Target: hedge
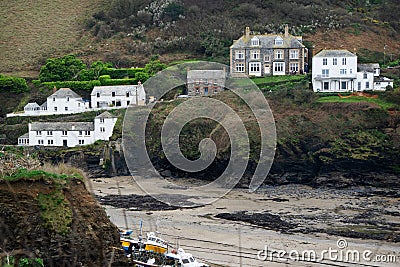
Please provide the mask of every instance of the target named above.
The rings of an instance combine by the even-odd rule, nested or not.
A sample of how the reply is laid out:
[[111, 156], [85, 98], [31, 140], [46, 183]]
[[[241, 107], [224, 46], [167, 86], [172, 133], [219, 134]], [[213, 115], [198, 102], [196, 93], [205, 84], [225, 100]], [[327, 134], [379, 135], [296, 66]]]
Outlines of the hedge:
[[136, 73], [141, 72], [145, 71], [144, 70], [143, 68], [122, 68], [118, 69], [112, 68], [106, 68], [102, 70], [100, 74], [103, 75], [108, 75], [113, 79], [122, 79], [127, 77], [132, 78], [134, 78]]
[[91, 91], [94, 87], [95, 86], [100, 86], [102, 85], [100, 81], [98, 80], [94, 80], [90, 81], [74, 81], [54, 82], [45, 82], [41, 84], [46, 87], [53, 90], [54, 86], [58, 89], [61, 88], [69, 88], [73, 90], [82, 90]]
[[20, 78], [9, 76], [0, 75], [0, 92], [9, 92], [20, 93], [29, 91], [26, 81], [24, 78]]

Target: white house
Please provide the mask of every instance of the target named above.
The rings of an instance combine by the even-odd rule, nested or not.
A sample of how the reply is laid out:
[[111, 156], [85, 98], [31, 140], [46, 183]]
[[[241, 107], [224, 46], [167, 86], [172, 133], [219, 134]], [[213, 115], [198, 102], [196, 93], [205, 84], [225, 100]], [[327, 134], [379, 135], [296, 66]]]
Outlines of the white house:
[[380, 69], [379, 64], [375, 63], [367, 64], [357, 64], [357, 56], [354, 54], [346, 50], [323, 50], [313, 57], [312, 62], [312, 78], [313, 90], [316, 92], [338, 92], [374, 90], [385, 90], [388, 85], [393, 86], [393, 80], [380, 76]]
[[27, 104], [24, 108], [24, 113], [13, 113], [7, 114], [7, 117], [20, 116], [31, 116], [54, 115], [71, 114], [85, 112], [89, 107], [88, 103], [83, 100], [81, 96], [80, 96], [69, 88], [61, 88], [57, 90], [51, 95], [47, 97], [47, 101], [40, 106], [35, 102]]
[[98, 140], [108, 140], [112, 135], [117, 118], [108, 112], [105, 112], [94, 118], [94, 122], [37, 122], [29, 123], [29, 129], [28, 133], [23, 135], [18, 138], [18, 145], [23, 146], [57, 146], [74, 147], [80, 145], [92, 144]]
[[138, 85], [129, 85], [107, 86], [95, 86], [91, 93], [91, 107], [95, 109], [120, 108], [126, 108], [130, 105], [145, 105], [146, 99], [146, 94], [143, 86], [139, 81]]
[[323, 50], [313, 57], [312, 62], [312, 81], [314, 92], [338, 92], [353, 91], [356, 89], [357, 73], [357, 56], [354, 54], [346, 50]]

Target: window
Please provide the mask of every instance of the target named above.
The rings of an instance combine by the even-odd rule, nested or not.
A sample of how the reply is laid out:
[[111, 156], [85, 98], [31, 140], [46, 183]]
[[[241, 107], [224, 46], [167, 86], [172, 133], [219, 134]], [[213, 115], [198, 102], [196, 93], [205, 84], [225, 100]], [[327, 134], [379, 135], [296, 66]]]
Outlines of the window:
[[352, 72], [352, 69], [349, 69], [349, 73], [352, 74], [353, 70]]
[[57, 107], [54, 107], [54, 111], [57, 111]]
[[329, 69], [322, 69], [322, 77], [329, 77]]
[[361, 90], [361, 82], [358, 82], [358, 90]]
[[43, 145], [44, 144], [44, 140], [40, 140], [42, 139], [38, 140], [38, 143], [39, 145]]
[[250, 63], [250, 72], [260, 72], [260, 63]]
[[347, 59], [346, 58], [342, 58], [342, 65], [346, 65], [347, 63]]
[[283, 59], [283, 51], [282, 50], [279, 50], [275, 51], [275, 59]]
[[365, 85], [366, 89], [369, 89], [369, 82], [366, 82], [366, 87]]
[[100, 93], [98, 91], [96, 95], [98, 97], [100, 97]]
[[347, 89], [347, 82], [346, 81], [342, 81], [341, 84], [341, 89]]
[[105, 128], [104, 127], [100, 127], [100, 132], [105, 132]]
[[323, 82], [323, 90], [329, 90], [329, 82]]
[[340, 69], [340, 75], [344, 75], [347, 74], [347, 69]]
[[100, 118], [100, 123], [104, 123], [104, 118]]
[[242, 51], [236, 51], [235, 56], [236, 59], [244, 59], [244, 52]]
[[115, 97], [116, 93], [114, 92], [112, 92], [112, 97]]
[[68, 111], [68, 107], [65, 107], [65, 111]]
[[327, 58], [323, 58], [323, 65], [327, 65]]
[[298, 59], [299, 57], [299, 51], [297, 50], [290, 50], [290, 59]]
[[274, 62], [274, 72], [283, 72], [284, 70], [284, 63], [280, 62], [276, 62], [275, 64]]
[[277, 37], [276, 37], [274, 42], [276, 46], [277, 45], [283, 45], [283, 39], [279, 36]]
[[39, 136], [41, 136], [42, 132], [43, 131], [36, 131], [36, 135]]
[[53, 132], [51, 131], [47, 131], [47, 135], [50, 136], [54, 135], [53, 134]]
[[82, 136], [83, 132], [84, 131], [79, 131], [79, 136]]
[[337, 58], [333, 58], [333, 65], [337, 65]]
[[131, 105], [130, 104], [130, 101], [127, 101], [127, 106]]
[[242, 64], [236, 64], [236, 72], [244, 72], [244, 64], [240, 63]]
[[298, 70], [298, 63], [290, 63], [289, 68], [290, 66], [290, 71], [291, 73], [295, 73], [298, 72], [299, 68]]
[[68, 96], [67, 98], [67, 102], [69, 102], [70, 98]]
[[254, 46], [259, 46], [260, 42], [259, 44], [259, 39], [257, 37], [253, 37], [251, 40], [251, 45]]
[[368, 77], [367, 73], [364, 73], [363, 76], [364, 79], [368, 79]]
[[67, 136], [67, 131], [62, 131], [62, 135], [65, 136]]
[[84, 145], [84, 140], [79, 140], [79, 145]]
[[88, 136], [90, 135], [90, 131], [85, 131], [85, 135]]
[[55, 101], [55, 97], [53, 97], [53, 103]]
[[129, 92], [126, 92], [126, 97], [130, 98], [129, 97]]
[[259, 51], [251, 51], [251, 59], [259, 59], [260, 55]]
[[53, 140], [48, 140], [48, 145], [53, 145], [54, 144]]
[[270, 55], [266, 55], [265, 54], [264, 61], [269, 62], [270, 60]]

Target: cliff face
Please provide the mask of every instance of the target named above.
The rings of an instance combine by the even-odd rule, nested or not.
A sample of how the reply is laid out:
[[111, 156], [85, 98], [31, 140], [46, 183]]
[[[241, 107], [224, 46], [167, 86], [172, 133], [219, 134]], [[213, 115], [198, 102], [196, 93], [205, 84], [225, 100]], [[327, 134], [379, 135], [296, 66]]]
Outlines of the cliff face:
[[16, 257], [42, 258], [45, 266], [106, 266], [113, 261], [113, 266], [122, 265], [115, 262], [125, 259], [119, 250], [114, 250], [113, 247], [119, 247], [119, 236], [117, 228], [110, 222], [104, 210], [95, 200], [86, 189], [83, 182], [79, 180], [70, 180], [62, 188], [49, 180], [29, 181], [21, 180], [16, 182], [0, 182], [0, 246], [3, 250], [0, 254], [0, 259], [5, 257], [7, 252]]

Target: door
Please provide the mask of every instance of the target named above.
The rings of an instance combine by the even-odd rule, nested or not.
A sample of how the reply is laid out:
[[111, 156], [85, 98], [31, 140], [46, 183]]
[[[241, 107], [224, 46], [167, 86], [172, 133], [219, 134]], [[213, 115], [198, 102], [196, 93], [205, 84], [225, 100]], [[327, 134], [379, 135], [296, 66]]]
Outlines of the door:
[[208, 96], [208, 87], [204, 87], [204, 95], [207, 96]]
[[67, 140], [63, 140], [63, 146], [67, 147], [68, 145]]

